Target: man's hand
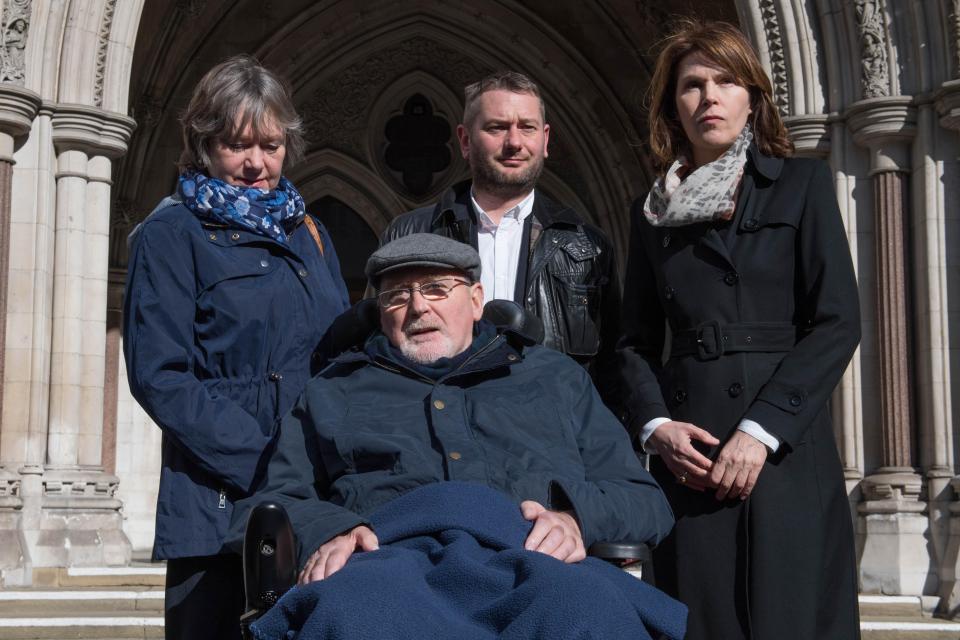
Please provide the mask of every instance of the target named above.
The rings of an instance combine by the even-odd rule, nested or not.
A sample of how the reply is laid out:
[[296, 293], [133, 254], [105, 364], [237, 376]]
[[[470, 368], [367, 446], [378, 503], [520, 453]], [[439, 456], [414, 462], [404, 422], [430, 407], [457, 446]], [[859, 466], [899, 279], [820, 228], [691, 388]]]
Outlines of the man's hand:
[[766, 446], [752, 436], [738, 429], [722, 448], [714, 463], [708, 479], [710, 483], [717, 487], [716, 500], [723, 500], [729, 497], [745, 500], [753, 490], [768, 453]]
[[700, 441], [711, 447], [719, 444], [719, 440], [708, 432], [690, 423], [671, 421], [662, 424], [655, 429], [648, 439], [667, 467], [680, 483], [694, 490], [703, 491], [710, 483], [710, 473], [714, 464], [693, 446], [693, 441]]
[[342, 568], [355, 550], [370, 551], [377, 550], [379, 546], [377, 537], [373, 531], [367, 527], [361, 525], [324, 543], [308, 559], [298, 578], [298, 584], [302, 585], [315, 581], [323, 580]]
[[525, 542], [524, 549], [541, 552], [567, 563], [574, 563], [582, 560], [587, 556], [579, 526], [571, 513], [550, 511], [538, 502], [529, 500], [520, 503], [522, 514], [525, 519], [535, 523]]

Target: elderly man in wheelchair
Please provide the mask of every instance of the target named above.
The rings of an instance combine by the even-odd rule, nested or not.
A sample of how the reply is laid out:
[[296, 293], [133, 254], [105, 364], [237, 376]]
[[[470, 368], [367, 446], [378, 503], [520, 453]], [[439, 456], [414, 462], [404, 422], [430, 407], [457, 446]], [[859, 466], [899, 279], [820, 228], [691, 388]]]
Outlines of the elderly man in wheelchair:
[[[600, 543], [639, 542], [654, 545], [670, 532], [674, 519], [662, 492], [637, 459], [622, 426], [603, 405], [585, 370], [564, 355], [537, 345], [520, 331], [498, 327], [484, 318], [479, 256], [472, 247], [434, 234], [413, 234], [386, 244], [370, 257], [365, 271], [376, 289], [380, 328], [339, 356], [308, 384], [299, 402], [284, 420], [267, 464], [264, 487], [239, 510], [236, 527], [251, 509], [261, 522], [247, 529], [246, 563], [251, 566], [266, 557], [290, 553], [290, 581], [298, 581], [266, 614], [254, 609], [245, 622], [245, 633], [256, 638], [604, 638], [683, 637], [686, 608], [586, 551]], [[246, 566], [248, 603], [263, 608], [262, 568]], [[288, 517], [294, 535], [282, 532]]]

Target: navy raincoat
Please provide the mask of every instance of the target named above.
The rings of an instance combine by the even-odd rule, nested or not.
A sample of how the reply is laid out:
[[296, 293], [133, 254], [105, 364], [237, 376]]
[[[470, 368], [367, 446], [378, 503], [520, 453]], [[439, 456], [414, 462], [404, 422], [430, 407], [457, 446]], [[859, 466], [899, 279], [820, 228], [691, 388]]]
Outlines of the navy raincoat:
[[184, 204], [168, 199], [132, 233], [124, 315], [124, 352], [132, 394], [163, 430], [162, 469], [158, 499], [154, 559], [212, 555], [222, 552], [235, 501], [248, 496], [258, 483], [279, 418], [290, 409], [320, 361], [315, 350], [329, 323], [348, 306], [348, 296], [333, 245], [325, 229], [318, 224], [324, 248], [323, 256], [308, 229], [302, 224], [290, 234], [287, 245], [241, 229], [202, 222]]

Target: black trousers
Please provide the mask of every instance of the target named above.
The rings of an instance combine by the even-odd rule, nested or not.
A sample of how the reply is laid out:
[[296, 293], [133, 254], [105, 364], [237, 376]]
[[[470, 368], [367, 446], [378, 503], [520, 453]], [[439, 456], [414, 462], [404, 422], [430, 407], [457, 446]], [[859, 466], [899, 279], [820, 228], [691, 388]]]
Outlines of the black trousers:
[[167, 560], [165, 603], [165, 639], [170, 640], [239, 640], [241, 636], [239, 622], [245, 606], [243, 587], [242, 558], [238, 555], [218, 555], [214, 556], [180, 558]]

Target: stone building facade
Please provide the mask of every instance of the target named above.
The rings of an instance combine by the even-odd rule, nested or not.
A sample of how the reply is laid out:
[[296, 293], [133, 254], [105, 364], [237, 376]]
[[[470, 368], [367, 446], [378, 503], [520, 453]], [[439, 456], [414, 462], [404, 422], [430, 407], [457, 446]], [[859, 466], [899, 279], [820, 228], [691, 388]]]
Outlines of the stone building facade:
[[[692, 13], [738, 22], [760, 52], [799, 153], [829, 161], [858, 274], [863, 315], [863, 342], [833, 398], [834, 420], [857, 530], [862, 592], [925, 596], [947, 616], [960, 608], [960, 481], [954, 400], [960, 389], [960, 0], [664, 0], [570, 2], [524, 0], [0, 0], [0, 417], [0, 574], [4, 585], [28, 584], [35, 566], [121, 565], [150, 550], [159, 462], [159, 432], [128, 394], [119, 331], [128, 233], [174, 185], [179, 144], [177, 117], [197, 79], [214, 63], [235, 52], [250, 52], [289, 78], [308, 130], [309, 154], [287, 173], [332, 230], [352, 290], [363, 289], [358, 269], [393, 215], [427, 201], [467, 173], [451, 133], [462, 110], [462, 85], [496, 68], [518, 68], [543, 87], [553, 134], [543, 187], [550, 195], [585, 212], [613, 238], [623, 265], [630, 202], [648, 189], [652, 176], [642, 106], [657, 46], [672, 15]], [[388, 135], [396, 122], [423, 133], [413, 150]], [[412, 160], [425, 153], [431, 166]]]

